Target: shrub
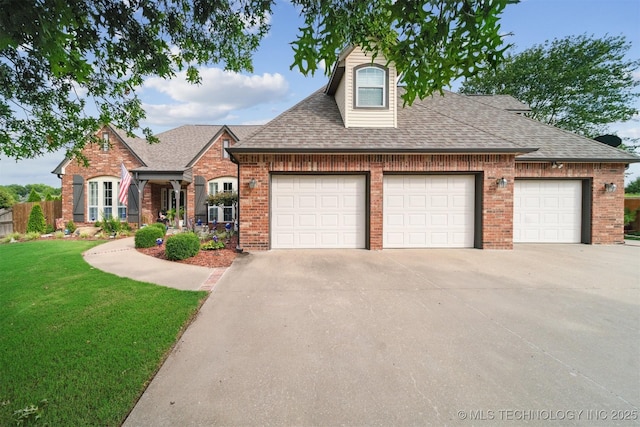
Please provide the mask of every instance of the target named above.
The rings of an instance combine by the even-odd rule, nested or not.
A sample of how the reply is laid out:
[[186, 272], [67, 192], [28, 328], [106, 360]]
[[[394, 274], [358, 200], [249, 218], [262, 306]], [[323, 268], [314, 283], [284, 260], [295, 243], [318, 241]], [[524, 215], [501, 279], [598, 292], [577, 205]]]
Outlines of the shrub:
[[215, 238], [214, 239], [202, 244], [201, 247], [202, 250], [214, 250], [221, 249], [225, 248], [225, 245], [223, 241]]
[[168, 260], [180, 260], [195, 256], [200, 250], [200, 240], [196, 234], [191, 232], [181, 233], [173, 235], [167, 239], [165, 253]]
[[68, 230], [70, 234], [73, 234], [75, 232], [76, 228], [75, 223], [72, 221], [68, 221], [65, 226], [67, 230]]
[[57, 239], [61, 239], [65, 236], [63, 231], [55, 231], [54, 236]]
[[42, 201], [40, 194], [39, 194], [32, 188], [27, 200], [27, 202], [38, 202]]
[[629, 224], [635, 221], [636, 217], [636, 211], [632, 211], [628, 208], [624, 208], [624, 225], [625, 225]]
[[37, 232], [27, 232], [24, 236], [24, 240], [28, 241], [32, 240], [36, 240], [40, 238], [41, 237], [41, 233]]
[[140, 229], [136, 232], [134, 240], [135, 240], [135, 248], [145, 248], [152, 247], [156, 245], [156, 239], [164, 237], [164, 230], [161, 231], [159, 228], [147, 226]]
[[27, 232], [33, 232], [41, 234], [45, 233], [46, 229], [46, 223], [44, 215], [41, 207], [39, 204], [35, 204], [32, 208], [29, 217], [27, 225]]
[[625, 188], [625, 193], [628, 194], [640, 194], [640, 176], [633, 181], [626, 187]]
[[[113, 234], [117, 233], [122, 230], [123, 226], [119, 219], [112, 216], [107, 218], [105, 217], [103, 212], [103, 220], [101, 226], [104, 232], [108, 234]], [[96, 226], [100, 226], [97, 223]]]
[[155, 222], [155, 223], [150, 224], [146, 227], [155, 227], [162, 231], [163, 235], [166, 234], [166, 226], [162, 223]]
[[7, 235], [0, 241], [3, 243], [9, 243], [13, 240], [14, 241], [19, 241], [22, 237], [20, 233], [15, 232]]
[[45, 229], [46, 234], [51, 234], [55, 232], [55, 228], [54, 226], [50, 224], [46, 224], [46, 231]]

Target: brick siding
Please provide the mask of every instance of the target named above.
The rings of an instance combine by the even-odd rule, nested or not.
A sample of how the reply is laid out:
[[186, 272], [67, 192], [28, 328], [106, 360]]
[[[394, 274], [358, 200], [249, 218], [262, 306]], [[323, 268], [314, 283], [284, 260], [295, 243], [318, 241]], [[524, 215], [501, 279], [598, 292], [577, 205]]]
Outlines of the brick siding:
[[[101, 139], [103, 132], [108, 132], [111, 146], [108, 151], [103, 151], [101, 143], [90, 143], [84, 148], [83, 153], [89, 161], [89, 168], [73, 160], [65, 167], [65, 173], [62, 177], [62, 214], [65, 222], [73, 219], [73, 175], [82, 175], [85, 181], [85, 216], [88, 197], [86, 181], [105, 175], [120, 179], [120, 164], [123, 162], [128, 171], [143, 166], [125, 145], [121, 143], [119, 137], [107, 128], [96, 133]], [[231, 136], [224, 132], [196, 162], [192, 168], [193, 176], [204, 176], [206, 181], [225, 176], [237, 176], [237, 166], [223, 156], [222, 148], [223, 140], [228, 139], [233, 146], [234, 140]], [[166, 184], [156, 183], [148, 183], [145, 187], [141, 206], [143, 223], [149, 223], [156, 220], [161, 203], [161, 191], [166, 188], [172, 189], [171, 183]], [[195, 186], [192, 182], [183, 187], [186, 191], [186, 200], [188, 216], [193, 216], [195, 199]]]
[[[609, 244], [622, 242], [623, 236], [623, 226], [622, 221], [624, 164], [565, 164], [562, 169], [552, 168], [550, 163], [515, 163], [513, 155], [308, 155], [244, 154], [237, 156], [241, 164], [239, 184], [240, 190], [240, 245], [247, 250], [266, 250], [270, 248], [269, 238], [270, 234], [270, 173], [302, 173], [360, 173], [368, 175], [369, 185], [369, 248], [373, 250], [382, 249], [383, 223], [383, 179], [385, 173], [461, 173], [480, 174], [482, 181], [482, 249], [513, 249], [513, 191], [515, 178], [575, 178], [592, 180], [592, 244]], [[613, 193], [604, 192], [604, 182], [615, 182], [619, 190]], [[499, 188], [495, 182], [504, 177], [508, 182], [507, 188]], [[256, 179], [256, 188], [249, 189], [250, 179]]]

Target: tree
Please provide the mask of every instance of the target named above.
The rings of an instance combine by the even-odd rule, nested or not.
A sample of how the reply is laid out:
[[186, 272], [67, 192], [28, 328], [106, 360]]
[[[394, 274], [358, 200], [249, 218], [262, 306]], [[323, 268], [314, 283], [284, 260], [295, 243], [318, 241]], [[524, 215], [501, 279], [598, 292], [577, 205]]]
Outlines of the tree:
[[34, 232], [42, 234], [46, 232], [46, 221], [41, 207], [38, 203], [32, 206], [27, 225], [27, 233]]
[[568, 37], [532, 47], [518, 54], [507, 55], [503, 63], [494, 70], [485, 70], [466, 80], [461, 87], [461, 92], [469, 94], [508, 94], [529, 105], [532, 111], [529, 116], [535, 119], [591, 138], [606, 133], [606, 124], [628, 120], [638, 111], [632, 104], [640, 95], [634, 90], [640, 83], [633, 78], [633, 73], [640, 65], [640, 60], [628, 60], [624, 58], [631, 46], [623, 36], [608, 36], [601, 39], [582, 35]]
[[628, 194], [640, 194], [640, 176], [626, 186], [625, 189], [625, 193]]
[[[274, 0], [164, 0], [87, 0], [83, 1], [31, 0], [0, 0], [0, 102], [0, 153], [17, 159], [35, 156], [64, 147], [68, 156], [84, 160], [81, 150], [102, 123], [112, 123], [132, 133], [146, 115], [136, 91], [148, 76], [170, 78], [184, 70], [190, 83], [199, 83], [198, 65], [217, 63], [232, 71], [252, 71], [252, 53], [269, 30], [269, 18]], [[403, 72], [407, 90], [404, 102], [412, 103], [416, 96], [423, 97], [446, 86], [457, 77], [469, 77], [480, 70], [480, 63], [492, 65], [500, 60], [504, 51], [498, 18], [506, 6], [519, 0], [403, 0], [348, 1], [344, 0], [291, 0], [299, 9], [305, 23], [293, 44], [293, 65], [306, 74], [313, 74], [322, 60], [330, 73], [338, 52], [348, 44], [358, 44], [374, 55], [383, 54]], [[84, 109], [87, 103], [97, 106], [98, 113], [92, 115]], [[156, 141], [148, 127], [141, 130], [150, 142]]]
[[7, 189], [3, 187], [0, 187], [0, 208], [8, 208], [14, 205], [16, 201], [14, 195]]
[[40, 194], [39, 194], [34, 190], [36, 189], [32, 189], [27, 200], [27, 202], [39, 202], [42, 200]]

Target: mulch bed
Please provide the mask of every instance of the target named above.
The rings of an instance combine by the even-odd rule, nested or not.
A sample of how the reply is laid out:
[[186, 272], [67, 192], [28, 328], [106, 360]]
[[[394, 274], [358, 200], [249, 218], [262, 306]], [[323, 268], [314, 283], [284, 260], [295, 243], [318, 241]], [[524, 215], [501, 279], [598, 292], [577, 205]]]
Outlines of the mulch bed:
[[[184, 260], [176, 261], [171, 261], [180, 263], [206, 267], [212, 268], [219, 267], [226, 267], [230, 266], [238, 254], [236, 253], [237, 239], [237, 235], [232, 237], [227, 241], [225, 241], [225, 248], [216, 250], [200, 250], [196, 256]], [[149, 248], [136, 248], [137, 251], [146, 255], [155, 257], [160, 259], [167, 260], [165, 252], [165, 244]]]

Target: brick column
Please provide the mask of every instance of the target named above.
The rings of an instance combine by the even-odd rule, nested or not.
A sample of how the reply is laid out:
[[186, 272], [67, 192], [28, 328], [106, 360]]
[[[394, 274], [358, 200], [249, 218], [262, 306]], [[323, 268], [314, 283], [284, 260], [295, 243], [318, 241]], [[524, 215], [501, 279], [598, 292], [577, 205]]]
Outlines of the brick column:
[[383, 247], [383, 167], [382, 162], [371, 162], [370, 166], [369, 193], [369, 206], [370, 210], [369, 225], [369, 248], [372, 250], [381, 250]]

